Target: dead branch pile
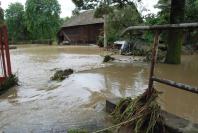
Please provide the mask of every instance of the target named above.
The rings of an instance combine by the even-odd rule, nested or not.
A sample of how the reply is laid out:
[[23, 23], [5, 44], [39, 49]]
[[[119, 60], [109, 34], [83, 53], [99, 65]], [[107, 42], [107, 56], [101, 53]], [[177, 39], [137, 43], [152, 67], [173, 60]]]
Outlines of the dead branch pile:
[[[124, 127], [131, 127], [128, 129], [132, 129], [135, 133], [156, 133], [161, 132], [161, 133], [165, 132], [164, 123], [164, 119], [161, 114], [161, 110], [159, 104], [158, 106], [157, 100], [159, 92], [158, 93], [155, 89], [150, 95], [148, 92], [148, 89], [146, 92], [139, 96], [135, 99], [128, 98], [122, 99], [118, 105], [113, 113], [113, 117], [116, 123], [120, 123], [125, 121], [129, 121], [129, 123], [127, 123], [124, 125], [121, 126]], [[130, 120], [133, 119], [133, 121]]]

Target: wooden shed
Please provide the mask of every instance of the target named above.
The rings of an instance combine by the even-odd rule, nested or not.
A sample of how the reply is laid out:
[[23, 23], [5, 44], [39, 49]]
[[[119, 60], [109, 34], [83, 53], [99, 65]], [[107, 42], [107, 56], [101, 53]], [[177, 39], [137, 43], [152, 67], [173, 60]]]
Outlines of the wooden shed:
[[57, 35], [59, 44], [63, 42], [63, 41], [68, 42], [71, 44], [95, 44], [99, 36], [103, 34], [103, 28], [104, 20], [101, 18], [95, 18], [94, 15], [94, 10], [89, 10], [91, 11], [87, 11], [83, 12], [76, 16], [71, 17], [68, 21], [64, 23], [64, 24], [59, 31]]

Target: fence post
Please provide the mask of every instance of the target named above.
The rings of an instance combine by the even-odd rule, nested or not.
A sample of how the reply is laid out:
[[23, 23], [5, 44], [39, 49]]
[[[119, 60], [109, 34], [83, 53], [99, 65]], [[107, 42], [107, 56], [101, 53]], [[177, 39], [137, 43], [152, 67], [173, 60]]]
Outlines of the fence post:
[[5, 55], [3, 54], [5, 54], [4, 50], [3, 37], [3, 28], [0, 28], [0, 45], [1, 55], [0, 55], [2, 60], [1, 61], [1, 62], [3, 66], [2, 70], [3, 68], [3, 76], [6, 77], [7, 77], [6, 64], [5, 59]]
[[10, 76], [12, 74], [11, 67], [10, 55], [8, 43], [8, 35], [7, 28], [5, 25], [3, 28], [3, 32], [4, 40], [3, 40], [5, 51], [6, 56], [7, 68], [7, 76]]
[[153, 91], [154, 90], [153, 85], [153, 79], [152, 78], [154, 74], [155, 66], [157, 59], [157, 55], [158, 49], [159, 39], [160, 31], [158, 30], [156, 30], [155, 33], [153, 46], [152, 51], [152, 57], [150, 69], [149, 80], [148, 89], [149, 93], [148, 91], [149, 95], [148, 93], [149, 96]]

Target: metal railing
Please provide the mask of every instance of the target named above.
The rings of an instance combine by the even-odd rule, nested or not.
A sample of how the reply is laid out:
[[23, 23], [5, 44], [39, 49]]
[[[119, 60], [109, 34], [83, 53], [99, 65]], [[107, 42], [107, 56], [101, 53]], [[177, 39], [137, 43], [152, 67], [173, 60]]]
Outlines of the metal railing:
[[154, 41], [152, 51], [152, 57], [150, 71], [149, 78], [149, 82], [148, 86], [149, 92], [152, 92], [153, 90], [153, 85], [154, 81], [157, 82], [174, 87], [190, 92], [198, 94], [198, 87], [192, 87], [192, 86], [181, 83], [177, 83], [177, 82], [171, 80], [163, 79], [154, 76], [154, 74], [155, 66], [157, 58], [157, 54], [159, 41], [159, 37], [161, 32], [165, 30], [183, 29], [193, 29], [198, 28], [198, 23], [183, 23], [179, 24], [169, 24], [163, 25], [145, 26], [132, 26], [127, 28], [122, 32], [122, 36], [126, 34], [126, 33], [130, 31], [130, 32], [142, 30], [149, 30], [154, 32], [155, 33], [154, 37]]
[[5, 78], [10, 76], [12, 74], [11, 69], [10, 55], [9, 51], [8, 42], [8, 37], [7, 28], [6, 26], [2, 26], [1, 28], [0, 26], [0, 65], [2, 65], [1, 68], [3, 72], [3, 73], [0, 77], [0, 83], [4, 81]]

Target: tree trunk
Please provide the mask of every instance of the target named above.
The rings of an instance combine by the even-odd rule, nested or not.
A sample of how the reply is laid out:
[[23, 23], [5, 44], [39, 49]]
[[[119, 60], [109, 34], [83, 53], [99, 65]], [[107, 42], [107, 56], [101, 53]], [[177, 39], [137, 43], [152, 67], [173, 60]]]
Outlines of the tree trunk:
[[107, 15], [104, 15], [104, 48], [107, 48]]
[[[182, 30], [170, 30], [168, 36], [168, 48], [165, 62], [169, 64], [180, 64], [181, 62], [181, 49], [183, 42], [183, 34]], [[171, 24], [173, 24], [182, 23], [184, 19], [185, 4], [185, 0], [172, 0], [171, 5], [170, 23]]]

